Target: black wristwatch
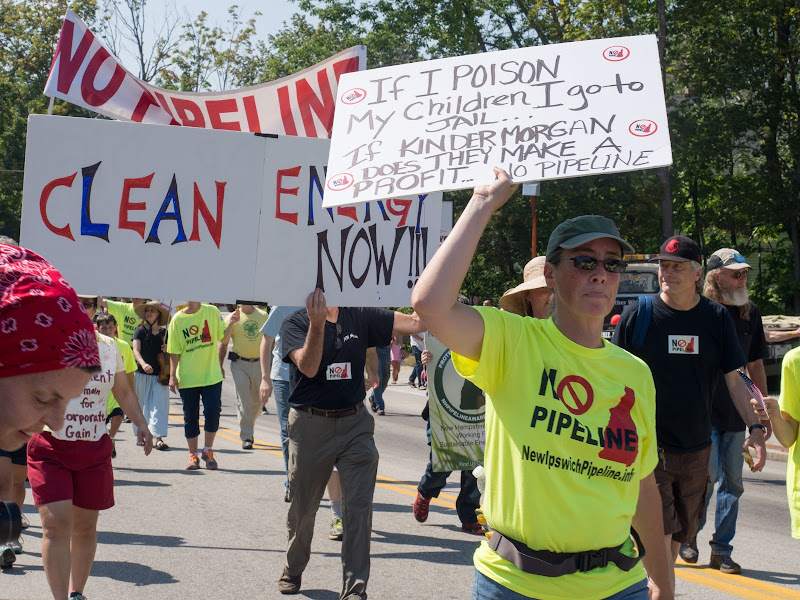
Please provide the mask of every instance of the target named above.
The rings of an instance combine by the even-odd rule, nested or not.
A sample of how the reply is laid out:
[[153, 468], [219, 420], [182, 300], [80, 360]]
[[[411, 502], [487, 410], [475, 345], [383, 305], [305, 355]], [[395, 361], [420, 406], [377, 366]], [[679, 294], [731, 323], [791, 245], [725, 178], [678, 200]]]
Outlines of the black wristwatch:
[[748, 426], [748, 430], [749, 434], [752, 434], [753, 430], [756, 429], [761, 429], [762, 433], [766, 436], [767, 430], [766, 426], [760, 423], [759, 423]]

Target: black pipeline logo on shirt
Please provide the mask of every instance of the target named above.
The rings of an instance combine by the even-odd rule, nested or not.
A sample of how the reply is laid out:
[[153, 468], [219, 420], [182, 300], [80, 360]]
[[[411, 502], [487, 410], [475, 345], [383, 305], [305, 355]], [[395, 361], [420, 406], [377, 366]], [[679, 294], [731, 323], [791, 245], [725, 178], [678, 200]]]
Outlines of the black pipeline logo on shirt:
[[452, 363], [450, 350], [445, 350], [435, 365], [433, 376], [434, 389], [440, 404], [445, 411], [456, 420], [467, 423], [477, 423], [483, 421], [485, 409], [485, 397], [483, 391], [469, 381], [458, 376]]
[[[578, 417], [590, 409], [594, 401], [595, 394], [593, 388], [587, 379], [577, 374], [570, 374], [559, 378], [557, 370], [544, 368], [538, 395], [560, 401], [564, 409], [548, 407], [541, 404], [534, 406], [531, 422], [531, 428], [544, 428], [549, 433], [559, 436], [568, 436], [575, 441], [599, 448], [598, 457], [607, 460], [623, 464], [629, 467], [635, 460], [638, 453], [638, 434], [630, 412], [635, 404], [635, 392], [626, 386], [619, 403], [609, 411], [609, 421], [605, 427], [590, 428], [582, 424]], [[527, 449], [523, 446], [523, 456]], [[532, 453], [528, 447], [527, 454]]]
[[185, 352], [191, 352], [212, 342], [209, 325], [206, 319], [202, 330], [195, 324], [181, 330], [186, 346]]

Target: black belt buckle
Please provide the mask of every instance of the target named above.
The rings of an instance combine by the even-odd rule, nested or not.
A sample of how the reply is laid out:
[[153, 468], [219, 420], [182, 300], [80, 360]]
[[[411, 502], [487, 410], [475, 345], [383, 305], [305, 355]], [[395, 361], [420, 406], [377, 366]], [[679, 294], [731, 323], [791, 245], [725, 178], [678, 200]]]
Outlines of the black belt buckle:
[[602, 568], [608, 565], [608, 557], [607, 552], [604, 548], [603, 550], [598, 550], [586, 552], [581, 554], [578, 563], [578, 570], [581, 572], [587, 572], [596, 568]]

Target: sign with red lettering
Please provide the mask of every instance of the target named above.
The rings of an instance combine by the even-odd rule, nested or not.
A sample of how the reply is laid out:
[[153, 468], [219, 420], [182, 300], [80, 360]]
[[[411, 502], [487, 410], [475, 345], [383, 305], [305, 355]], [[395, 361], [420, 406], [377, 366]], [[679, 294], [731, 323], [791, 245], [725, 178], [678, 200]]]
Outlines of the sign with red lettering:
[[354, 306], [409, 306], [412, 287], [437, 248], [441, 221], [441, 195], [405, 197], [380, 202], [327, 210], [322, 208], [325, 172], [330, 140], [286, 136], [262, 136], [233, 132], [136, 124], [104, 120], [33, 115], [29, 117], [20, 243], [46, 256], [61, 270], [67, 280], [81, 293], [128, 297], [183, 298], [220, 302], [259, 300], [273, 304], [302, 305], [315, 286], [324, 289], [329, 304]]
[[537, 181], [661, 167], [673, 163], [656, 36], [650, 35], [546, 45], [411, 63], [344, 75], [340, 81], [327, 182], [326, 207], [380, 199], [398, 195], [471, 188], [492, 182], [494, 166], [504, 168], [514, 182]]
[[363, 70], [366, 64], [366, 48], [362, 46], [353, 47], [296, 74], [271, 82], [231, 91], [204, 93], [179, 92], [155, 87], [135, 77], [118, 62], [77, 15], [67, 10], [44, 93], [70, 102], [114, 119], [157, 124], [181, 125], [190, 127], [328, 138], [331, 132], [339, 78], [344, 73]]

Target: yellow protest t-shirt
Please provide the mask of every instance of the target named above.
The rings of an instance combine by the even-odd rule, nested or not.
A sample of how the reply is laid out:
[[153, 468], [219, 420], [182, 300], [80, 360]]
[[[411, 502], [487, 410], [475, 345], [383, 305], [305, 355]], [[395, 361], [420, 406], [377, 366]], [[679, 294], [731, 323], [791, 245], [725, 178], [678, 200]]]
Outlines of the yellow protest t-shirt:
[[[137, 371], [137, 365], [130, 344], [118, 338], [114, 338], [124, 365], [125, 373], [131, 373]], [[109, 392], [109, 396], [107, 402], [107, 414], [110, 414], [115, 408], [120, 407], [114, 396], [113, 392]]]
[[[600, 349], [588, 349], [567, 339], [550, 320], [536, 320], [489, 308], [478, 308], [484, 321], [485, 331], [479, 363], [452, 353], [455, 369], [486, 392], [485, 490], [482, 505], [488, 523], [498, 531], [534, 549], [558, 552], [581, 552], [626, 544], [622, 551], [635, 555], [629, 534], [638, 499], [640, 480], [651, 474], [657, 463], [655, 428], [655, 390], [650, 370], [641, 360], [606, 341]], [[483, 575], [520, 594], [544, 600], [597, 600], [614, 594], [646, 578], [640, 562], [627, 573], [612, 564], [586, 572], [549, 578], [525, 573], [498, 555], [484, 541], [474, 555], [475, 566]]]
[[[260, 352], [261, 335], [260, 330], [267, 319], [267, 312], [254, 307], [254, 311], [249, 315], [245, 314], [240, 308], [240, 320], [233, 327], [231, 333], [232, 347], [232, 351], [242, 357], [250, 359], [259, 358]], [[225, 325], [228, 326], [233, 312], [225, 318]]]
[[109, 314], [113, 316], [117, 323], [117, 330], [119, 338], [131, 345], [133, 334], [138, 325], [142, 320], [134, 311], [132, 303], [128, 303], [108, 300], [106, 302]]
[[[782, 364], [781, 388], [780, 397], [780, 409], [800, 423], [800, 348], [795, 348], [785, 355]], [[789, 451], [789, 457], [787, 463], [786, 489], [791, 517], [791, 534], [793, 538], [800, 539], [800, 453], [796, 439]]]
[[180, 355], [177, 370], [177, 377], [180, 388], [203, 387], [221, 382], [223, 378], [219, 362], [217, 346], [224, 334], [224, 327], [219, 310], [214, 306], [202, 303], [200, 308], [195, 314], [186, 314], [183, 310], [176, 314], [169, 324], [168, 330], [167, 353]]

